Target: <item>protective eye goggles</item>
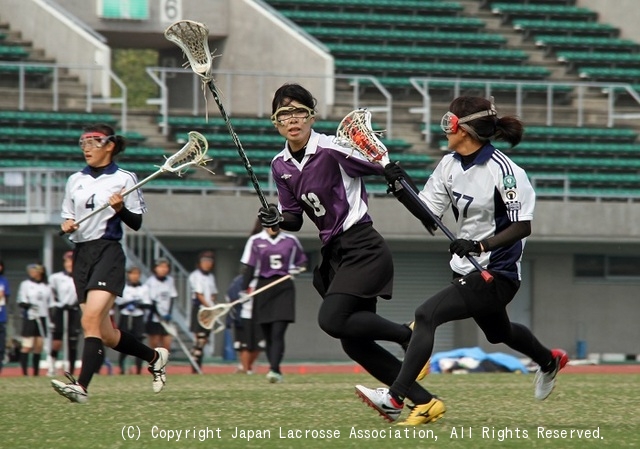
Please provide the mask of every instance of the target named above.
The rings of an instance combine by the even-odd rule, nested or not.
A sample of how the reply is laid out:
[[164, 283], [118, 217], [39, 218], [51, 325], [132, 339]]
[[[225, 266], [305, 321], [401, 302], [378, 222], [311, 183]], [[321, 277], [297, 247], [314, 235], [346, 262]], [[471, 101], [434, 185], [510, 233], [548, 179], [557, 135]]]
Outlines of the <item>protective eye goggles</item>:
[[108, 136], [104, 134], [98, 133], [86, 133], [81, 136], [78, 143], [81, 149], [87, 146], [91, 146], [95, 148], [101, 148], [109, 142], [112, 136]]
[[275, 113], [271, 117], [271, 121], [276, 125], [284, 125], [285, 122], [293, 118], [303, 120], [305, 124], [309, 118], [315, 116], [315, 111], [307, 106], [301, 105], [303, 106], [287, 106], [277, 109]]
[[482, 111], [459, 118], [455, 114], [450, 111], [444, 114], [441, 120], [440, 126], [443, 131], [447, 134], [452, 134], [457, 132], [460, 125], [482, 117], [489, 116], [496, 116], [498, 112], [494, 109]]

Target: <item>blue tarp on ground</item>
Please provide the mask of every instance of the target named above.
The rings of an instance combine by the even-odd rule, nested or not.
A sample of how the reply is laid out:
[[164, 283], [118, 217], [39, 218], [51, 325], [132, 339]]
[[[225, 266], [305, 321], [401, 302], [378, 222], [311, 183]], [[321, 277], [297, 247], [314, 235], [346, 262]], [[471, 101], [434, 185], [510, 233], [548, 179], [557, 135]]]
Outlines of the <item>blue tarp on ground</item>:
[[[483, 361], [487, 361], [504, 368], [509, 371], [527, 373], [528, 371], [525, 365], [517, 358], [511, 355], [499, 352], [489, 353], [484, 352], [481, 348], [477, 347], [471, 348], [462, 348], [449, 351], [434, 353], [431, 358], [431, 372], [437, 373], [441, 372], [440, 360], [445, 359], [452, 359], [471, 358], [477, 360], [480, 365]], [[479, 373], [482, 369], [472, 370]]]

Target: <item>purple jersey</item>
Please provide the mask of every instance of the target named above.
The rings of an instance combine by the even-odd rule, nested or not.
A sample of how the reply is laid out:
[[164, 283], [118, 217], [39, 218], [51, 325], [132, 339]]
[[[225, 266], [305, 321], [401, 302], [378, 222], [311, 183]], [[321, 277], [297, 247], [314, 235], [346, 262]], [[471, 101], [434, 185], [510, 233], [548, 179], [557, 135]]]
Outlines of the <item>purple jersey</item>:
[[267, 278], [275, 276], [283, 276], [289, 274], [290, 270], [304, 266], [307, 262], [307, 258], [299, 241], [296, 236], [281, 231], [275, 238], [271, 238], [265, 229], [263, 231], [250, 237], [247, 242], [242, 256], [240, 261], [244, 264], [255, 267], [254, 277], [258, 277]]
[[368, 212], [368, 200], [362, 176], [383, 174], [383, 168], [378, 164], [370, 162], [355, 150], [345, 148], [335, 143], [332, 136], [316, 133], [313, 129], [301, 164], [293, 158], [287, 146], [273, 158], [271, 168], [278, 192], [279, 207], [282, 212], [289, 212], [300, 215], [304, 212], [315, 224], [319, 231], [321, 242], [325, 245], [333, 238], [359, 223], [372, 222]]

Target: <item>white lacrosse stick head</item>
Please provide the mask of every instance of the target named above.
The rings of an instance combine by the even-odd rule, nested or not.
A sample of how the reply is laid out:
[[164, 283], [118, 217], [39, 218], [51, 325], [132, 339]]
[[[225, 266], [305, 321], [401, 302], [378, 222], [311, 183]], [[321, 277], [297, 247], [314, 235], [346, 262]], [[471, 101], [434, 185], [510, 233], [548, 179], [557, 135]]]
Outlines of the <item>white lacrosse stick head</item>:
[[351, 112], [344, 117], [337, 128], [335, 140], [338, 144], [346, 147], [355, 149], [371, 162], [380, 162], [386, 160], [388, 151], [386, 147], [380, 140], [377, 135], [383, 133], [380, 131], [373, 131], [371, 123], [371, 112], [365, 109], [358, 109]]
[[204, 168], [211, 158], [207, 158], [208, 142], [204, 136], [200, 133], [195, 131], [188, 132], [188, 141], [181, 149], [171, 156], [167, 158], [161, 168], [163, 171], [175, 173], [179, 176], [185, 172], [190, 166], [198, 166]]
[[204, 78], [209, 76], [212, 66], [212, 56], [209, 47], [208, 41], [209, 31], [207, 27], [202, 23], [190, 20], [182, 20], [174, 23], [167, 28], [164, 33], [166, 39], [178, 45], [188, 59], [191, 69], [198, 75]]

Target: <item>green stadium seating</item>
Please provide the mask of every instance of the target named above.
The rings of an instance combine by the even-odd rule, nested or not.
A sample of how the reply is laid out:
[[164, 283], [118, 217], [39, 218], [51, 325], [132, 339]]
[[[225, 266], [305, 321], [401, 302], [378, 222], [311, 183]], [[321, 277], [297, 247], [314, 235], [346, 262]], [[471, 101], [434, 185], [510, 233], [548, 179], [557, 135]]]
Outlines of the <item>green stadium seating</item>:
[[543, 4], [525, 4], [503, 3], [491, 3], [491, 9], [493, 14], [500, 15], [506, 23], [514, 18], [523, 19], [550, 20], [562, 20], [566, 21], [570, 20], [574, 21], [578, 20], [587, 21], [592, 21], [597, 19], [597, 14], [593, 11], [587, 8], [565, 5]]
[[590, 36], [600, 36], [617, 37], [619, 33], [618, 29], [611, 25], [597, 22], [582, 22], [562, 20], [532, 20], [520, 19], [513, 21], [513, 26], [515, 30], [524, 32], [526, 37], [541, 34], [583, 35]]
[[527, 53], [521, 50], [517, 50], [486, 48], [461, 48], [451, 52], [451, 48], [439, 46], [429, 47], [424, 47], [413, 45], [377, 45], [355, 44], [326, 43], [326, 45], [333, 54], [340, 57], [345, 56], [351, 57], [357, 54], [363, 58], [372, 57], [380, 58], [385, 57], [397, 60], [404, 58], [429, 58], [430, 62], [461, 60], [465, 61], [472, 60], [477, 63], [481, 63], [489, 61], [502, 61], [521, 62], [528, 58]]
[[627, 66], [636, 66], [640, 65], [640, 53], [617, 53], [603, 52], [583, 51], [579, 52], [573, 51], [559, 51], [557, 54], [557, 61], [567, 63], [570, 69], [587, 64], [600, 64], [599, 68], [615, 68]]
[[[632, 143], [600, 143], [568, 142], [550, 142], [524, 141], [515, 147], [505, 150], [508, 154], [545, 155], [582, 156], [630, 157], [638, 157], [640, 154], [640, 144]], [[447, 141], [443, 140], [439, 142], [441, 147], [447, 145]]]
[[81, 127], [88, 124], [102, 123], [114, 126], [118, 121], [115, 116], [110, 114], [63, 112], [58, 111], [52, 112], [4, 110], [6, 111], [0, 111], [0, 125], [8, 124], [13, 125], [17, 124], [36, 125], [75, 127]]
[[617, 38], [605, 37], [577, 36], [547, 35], [535, 35], [535, 42], [538, 47], [546, 47], [551, 50], [582, 51], [590, 50], [594, 51], [623, 52], [635, 52], [640, 49], [640, 45], [630, 40]]
[[396, 27], [421, 29], [428, 27], [434, 30], [481, 30], [485, 25], [483, 20], [476, 18], [464, 17], [398, 14], [375, 14], [345, 13], [337, 14], [332, 11], [307, 11], [279, 10], [283, 15], [293, 21], [303, 26], [310, 25], [318, 26], [332, 24], [350, 25], [354, 23], [366, 23], [374, 26], [392, 28]]
[[601, 67], [580, 67], [578, 71], [580, 78], [589, 79], [593, 81], [606, 81], [629, 82], [637, 82], [640, 78], [640, 68], [623, 68]]
[[[245, 166], [240, 164], [225, 164], [222, 170], [226, 176], [244, 177], [248, 177]], [[256, 177], [264, 179], [270, 175], [271, 169], [269, 165], [264, 166], [252, 166], [254, 172]]]
[[[59, 142], [76, 142], [79, 136], [77, 130], [73, 129], [56, 129], [24, 127], [0, 127], [0, 136], [5, 140], [14, 143], [19, 142], [32, 141], [36, 140], [42, 143]], [[132, 144], [140, 143], [144, 141], [146, 137], [135, 131], [124, 133], [125, 139]]]
[[267, 0], [269, 4], [277, 8], [285, 8], [308, 11], [313, 9], [322, 10], [330, 10], [336, 12], [352, 11], [355, 12], [379, 12], [383, 13], [396, 12], [415, 13], [415, 12], [432, 14], [445, 13], [456, 13], [462, 11], [463, 7], [458, 2], [432, 0], [430, 1], [420, 0], [316, 0]]
[[[38, 65], [33, 65], [23, 64], [25, 75], [48, 75], [52, 73], [52, 68]], [[0, 73], [14, 74], [18, 74], [21, 70], [21, 66], [17, 64], [0, 64]]]
[[359, 42], [370, 43], [374, 40], [382, 45], [388, 45], [394, 43], [439, 44], [447, 44], [447, 48], [459, 48], [498, 47], [504, 45], [507, 41], [504, 36], [497, 34], [466, 32], [453, 32], [443, 31], [382, 29], [374, 28], [368, 29], [312, 26], [304, 28], [307, 32], [326, 43], [333, 42]]
[[0, 45], [0, 60], [21, 60], [26, 58], [30, 55], [28, 51], [22, 47], [18, 46]]
[[479, 78], [483, 77], [500, 78], [515, 78], [538, 79], [546, 78], [550, 73], [547, 67], [499, 64], [472, 64], [413, 62], [374, 60], [335, 60], [335, 67], [344, 72], [375, 72], [383, 77], [395, 74], [402, 74], [406, 76], [420, 76], [426, 74], [430, 76], [463, 76]]
[[580, 170], [591, 169], [607, 171], [621, 170], [620, 171], [636, 170], [640, 169], [640, 160], [636, 159], [590, 158], [566, 157], [534, 156], [526, 156], [512, 155], [511, 157], [514, 162], [527, 170], [534, 170], [537, 168], [550, 168], [556, 170]]

